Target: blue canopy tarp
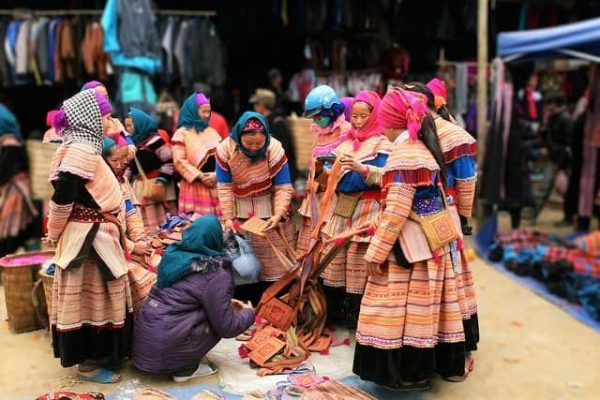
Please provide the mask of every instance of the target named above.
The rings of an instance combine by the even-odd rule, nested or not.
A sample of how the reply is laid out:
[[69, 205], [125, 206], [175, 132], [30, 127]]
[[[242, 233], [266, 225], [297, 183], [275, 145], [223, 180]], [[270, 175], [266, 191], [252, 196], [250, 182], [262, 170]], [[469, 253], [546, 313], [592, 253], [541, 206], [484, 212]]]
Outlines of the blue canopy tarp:
[[560, 57], [568, 56], [600, 63], [600, 17], [579, 22], [548, 28], [523, 31], [505, 32], [499, 34], [497, 40], [497, 52], [499, 57], [509, 61], [522, 57], [531, 58]]

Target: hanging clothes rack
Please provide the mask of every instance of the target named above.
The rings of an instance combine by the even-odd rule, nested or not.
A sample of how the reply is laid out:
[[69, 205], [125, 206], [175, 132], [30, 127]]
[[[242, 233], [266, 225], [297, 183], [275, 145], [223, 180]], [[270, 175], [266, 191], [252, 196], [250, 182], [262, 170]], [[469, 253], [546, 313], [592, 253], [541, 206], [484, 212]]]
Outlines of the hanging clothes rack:
[[[19, 15], [50, 16], [59, 16], [100, 15], [104, 12], [100, 9], [81, 9], [59, 10], [35, 10], [23, 8], [17, 8], [15, 9], [0, 9], [0, 15], [14, 16]], [[212, 17], [217, 15], [217, 12], [213, 10], [190, 10], [168, 9], [155, 10], [155, 15], [176, 16], [205, 17]]]

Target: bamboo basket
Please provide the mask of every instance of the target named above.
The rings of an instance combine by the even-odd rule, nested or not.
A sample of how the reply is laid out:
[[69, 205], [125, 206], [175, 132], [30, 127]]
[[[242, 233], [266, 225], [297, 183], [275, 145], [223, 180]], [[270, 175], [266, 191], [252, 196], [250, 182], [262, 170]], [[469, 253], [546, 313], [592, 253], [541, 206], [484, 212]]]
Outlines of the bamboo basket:
[[52, 305], [52, 289], [54, 280], [54, 276], [46, 273], [40, 270], [39, 275], [42, 281], [48, 316], [51, 317]]
[[38, 140], [26, 140], [26, 146], [29, 162], [32, 197], [39, 200], [49, 200], [53, 193], [52, 185], [48, 182], [52, 158], [58, 147], [56, 144], [44, 143]]
[[7, 256], [0, 259], [0, 266], [3, 270], [2, 277], [2, 281], [4, 288], [9, 327], [14, 333], [20, 333], [40, 329], [44, 324], [37, 316], [32, 299], [32, 290], [39, 270], [43, 262], [29, 263], [14, 263], [17, 259], [22, 258], [40, 256], [45, 256], [46, 260], [52, 257], [54, 253], [53, 251], [47, 251], [45, 252], [31, 252]]
[[312, 119], [302, 118], [288, 118], [287, 121], [293, 137], [296, 150], [297, 164], [298, 169], [305, 172], [309, 170], [312, 148], [315, 141], [315, 134], [309, 129], [312, 122]]

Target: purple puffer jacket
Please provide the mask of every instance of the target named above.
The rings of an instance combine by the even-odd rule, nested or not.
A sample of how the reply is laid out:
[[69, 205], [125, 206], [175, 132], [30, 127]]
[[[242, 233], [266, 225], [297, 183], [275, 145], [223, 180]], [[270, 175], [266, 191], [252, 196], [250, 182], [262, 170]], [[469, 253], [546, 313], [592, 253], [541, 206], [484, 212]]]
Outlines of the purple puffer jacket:
[[133, 363], [139, 369], [146, 372], [158, 374], [169, 374], [192, 366], [201, 361], [202, 357], [222, 339], [235, 337], [251, 326], [255, 318], [252, 310], [244, 309], [235, 315], [231, 302], [234, 290], [233, 276], [230, 267], [224, 267], [211, 272], [189, 274], [184, 278], [168, 287], [159, 290], [155, 285], [136, 318], [134, 336]]

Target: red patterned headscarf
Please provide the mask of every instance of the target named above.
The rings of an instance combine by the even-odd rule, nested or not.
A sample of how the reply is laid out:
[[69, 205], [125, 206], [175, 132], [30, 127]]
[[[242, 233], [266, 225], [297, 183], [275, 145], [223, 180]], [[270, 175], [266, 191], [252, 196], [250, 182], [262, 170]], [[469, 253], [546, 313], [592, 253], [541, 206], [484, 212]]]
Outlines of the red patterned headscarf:
[[391, 88], [383, 98], [379, 110], [379, 123], [383, 128], [400, 129], [407, 129], [412, 140], [417, 139], [421, 126], [423, 120], [427, 113], [427, 102], [426, 97], [418, 93], [412, 92], [398, 88]]
[[242, 132], [265, 132], [265, 129], [263, 125], [257, 119], [251, 118], [246, 123], [242, 128]]
[[447, 104], [447, 91], [446, 86], [444, 82], [438, 78], [434, 78], [425, 85], [431, 90], [434, 95], [435, 112], [439, 110], [439, 109]]
[[350, 136], [353, 140], [353, 147], [355, 151], [359, 149], [362, 142], [372, 137], [381, 135], [383, 131], [377, 120], [381, 101], [380, 97], [376, 92], [364, 90], [357, 93], [352, 102], [351, 108], [358, 102], [363, 102], [369, 105], [371, 112], [369, 118], [363, 127], [359, 129], [353, 127], [353, 129], [349, 132]]

